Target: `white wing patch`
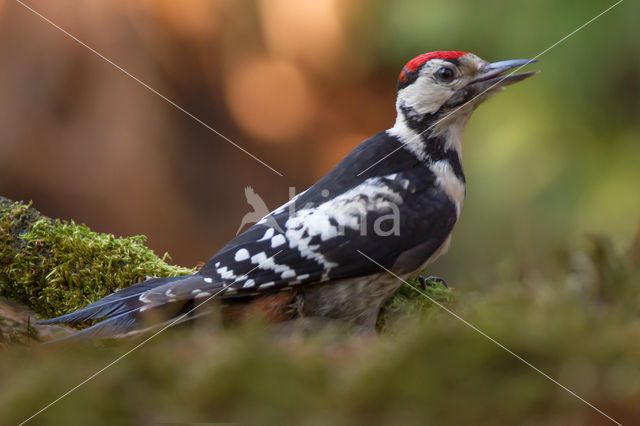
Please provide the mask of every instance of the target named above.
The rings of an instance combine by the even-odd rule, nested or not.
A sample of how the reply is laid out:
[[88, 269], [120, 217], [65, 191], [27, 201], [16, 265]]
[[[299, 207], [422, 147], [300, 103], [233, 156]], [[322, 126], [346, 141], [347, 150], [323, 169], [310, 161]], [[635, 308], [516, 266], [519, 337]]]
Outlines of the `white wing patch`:
[[[404, 201], [400, 192], [409, 188], [411, 182], [396, 173], [385, 176], [369, 178], [357, 186], [331, 198], [327, 198], [320, 204], [307, 204], [296, 211], [292, 210], [284, 226], [284, 233], [278, 231], [272, 226], [266, 228], [261, 238], [254, 241], [263, 243], [252, 250], [250, 247], [240, 247], [230, 253], [233, 262], [215, 262], [215, 269], [221, 280], [235, 282], [239, 285], [225, 289], [225, 293], [242, 289], [268, 288], [283, 281], [290, 285], [309, 279], [313, 270], [320, 273], [319, 281], [327, 280], [331, 269], [340, 264], [324, 257], [324, 242], [329, 240], [345, 236], [346, 229], [350, 232], [362, 230], [366, 233], [370, 227], [367, 221], [386, 211], [396, 211]], [[296, 264], [278, 263], [276, 259], [278, 253], [284, 249], [292, 250], [291, 255], [284, 257], [292, 261], [298, 257], [316, 262], [319, 266], [310, 266], [308, 261], [300, 262], [300, 270], [296, 271]], [[270, 281], [262, 283], [260, 279], [245, 272], [246, 263], [244, 266], [234, 264], [248, 261], [262, 271], [274, 271], [264, 277]], [[284, 212], [297, 198], [293, 199], [271, 214], [276, 217], [278, 211]], [[205, 278], [206, 282], [210, 283], [211, 278]], [[197, 293], [196, 297], [201, 297], [201, 293]], [[332, 247], [338, 243], [331, 242]]]
[[359, 185], [313, 208], [296, 211], [287, 221], [285, 225], [285, 233], [290, 247], [298, 249], [302, 257], [315, 260], [323, 266], [325, 271], [339, 264], [329, 261], [319, 251], [320, 245], [310, 243], [314, 237], [320, 237], [321, 242], [344, 235], [346, 227], [357, 231], [366, 225], [367, 212], [372, 211], [379, 211], [389, 207], [393, 204], [398, 205], [403, 203], [402, 196], [386, 185], [385, 181], [393, 180], [396, 176], [390, 175], [383, 177], [369, 178]]
[[282, 279], [287, 278], [291, 276], [295, 276], [295, 271], [291, 268], [289, 266], [275, 263], [273, 255], [269, 258], [265, 252], [261, 252], [251, 257], [251, 263], [259, 265], [259, 269], [268, 270], [272, 270], [280, 274]]

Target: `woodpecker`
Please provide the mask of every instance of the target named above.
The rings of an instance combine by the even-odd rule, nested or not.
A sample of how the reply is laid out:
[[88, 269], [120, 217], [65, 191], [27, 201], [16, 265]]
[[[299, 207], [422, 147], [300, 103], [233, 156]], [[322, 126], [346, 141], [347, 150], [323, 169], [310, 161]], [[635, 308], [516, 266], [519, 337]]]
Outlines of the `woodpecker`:
[[195, 274], [169, 278], [152, 278], [116, 292], [77, 311], [48, 320], [43, 323], [79, 322], [98, 319], [102, 321], [75, 334], [94, 337], [121, 337], [145, 330], [147, 312], [171, 312], [174, 318], [198, 305], [198, 300], [216, 296], [228, 318], [238, 319], [257, 312], [273, 322], [315, 317], [346, 322], [357, 332], [373, 332], [380, 306], [403, 283], [392, 274], [406, 279], [416, 275], [449, 249], [452, 230], [460, 215], [465, 196], [465, 178], [462, 166], [462, 142], [465, 126], [473, 110], [482, 102], [508, 85], [526, 79], [538, 71], [503, 75], [507, 71], [529, 64], [535, 60], [512, 60], [489, 63], [470, 53], [455, 51], [437, 51], [416, 56], [405, 65], [398, 78], [396, 107], [397, 115], [394, 126], [365, 140], [316, 183], [230, 241]]

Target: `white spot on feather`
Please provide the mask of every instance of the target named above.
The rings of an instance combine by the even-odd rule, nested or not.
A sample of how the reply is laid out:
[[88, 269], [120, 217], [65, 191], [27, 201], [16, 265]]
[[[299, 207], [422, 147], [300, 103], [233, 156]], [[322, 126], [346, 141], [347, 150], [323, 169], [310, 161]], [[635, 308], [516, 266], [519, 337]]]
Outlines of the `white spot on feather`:
[[263, 262], [267, 259], [267, 256], [265, 252], [259, 252], [251, 257], [251, 263], [254, 264], [259, 264]]
[[295, 277], [295, 271], [291, 268], [289, 266], [275, 263], [273, 256], [268, 258], [265, 252], [261, 252], [251, 257], [251, 264], [258, 264], [260, 269], [267, 270], [272, 270], [279, 274], [289, 273], [289, 270]]
[[276, 234], [271, 240], [271, 247], [274, 248], [275, 248], [283, 244], [285, 244], [286, 240], [284, 236], [281, 234]]
[[225, 266], [222, 267], [215, 270], [220, 275], [222, 279], [231, 279], [235, 278], [235, 272]]
[[296, 276], [295, 271], [293, 270], [287, 270], [281, 274], [281, 278], [283, 279], [292, 278]]
[[250, 255], [248, 250], [244, 248], [240, 248], [235, 254], [234, 259], [236, 262], [240, 262], [249, 259]]
[[264, 241], [269, 239], [273, 236], [274, 232], [274, 229], [269, 227], [261, 239], [257, 240], [260, 241]]

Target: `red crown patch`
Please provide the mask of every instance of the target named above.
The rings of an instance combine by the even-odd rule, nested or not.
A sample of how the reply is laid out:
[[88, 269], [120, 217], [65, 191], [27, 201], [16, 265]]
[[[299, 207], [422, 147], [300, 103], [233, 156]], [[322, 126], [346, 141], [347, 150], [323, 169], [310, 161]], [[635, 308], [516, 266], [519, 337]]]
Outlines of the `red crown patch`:
[[406, 81], [406, 72], [414, 72], [422, 65], [428, 61], [432, 59], [456, 59], [468, 53], [469, 52], [451, 51], [435, 51], [433, 52], [425, 53], [418, 56], [409, 61], [404, 67], [399, 77], [399, 81]]

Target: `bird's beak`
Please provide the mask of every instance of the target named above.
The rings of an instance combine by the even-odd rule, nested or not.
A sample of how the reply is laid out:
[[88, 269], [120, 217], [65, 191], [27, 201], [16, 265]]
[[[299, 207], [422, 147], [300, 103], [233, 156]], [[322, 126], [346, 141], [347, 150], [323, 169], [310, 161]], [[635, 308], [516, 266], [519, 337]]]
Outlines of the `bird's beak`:
[[521, 81], [539, 72], [540, 71], [533, 71], [515, 74], [501, 75], [510, 70], [523, 67], [531, 63], [538, 62], [534, 59], [518, 59], [516, 60], [511, 60], [489, 63], [482, 67], [474, 80], [468, 85], [473, 87], [478, 91], [488, 91]]

